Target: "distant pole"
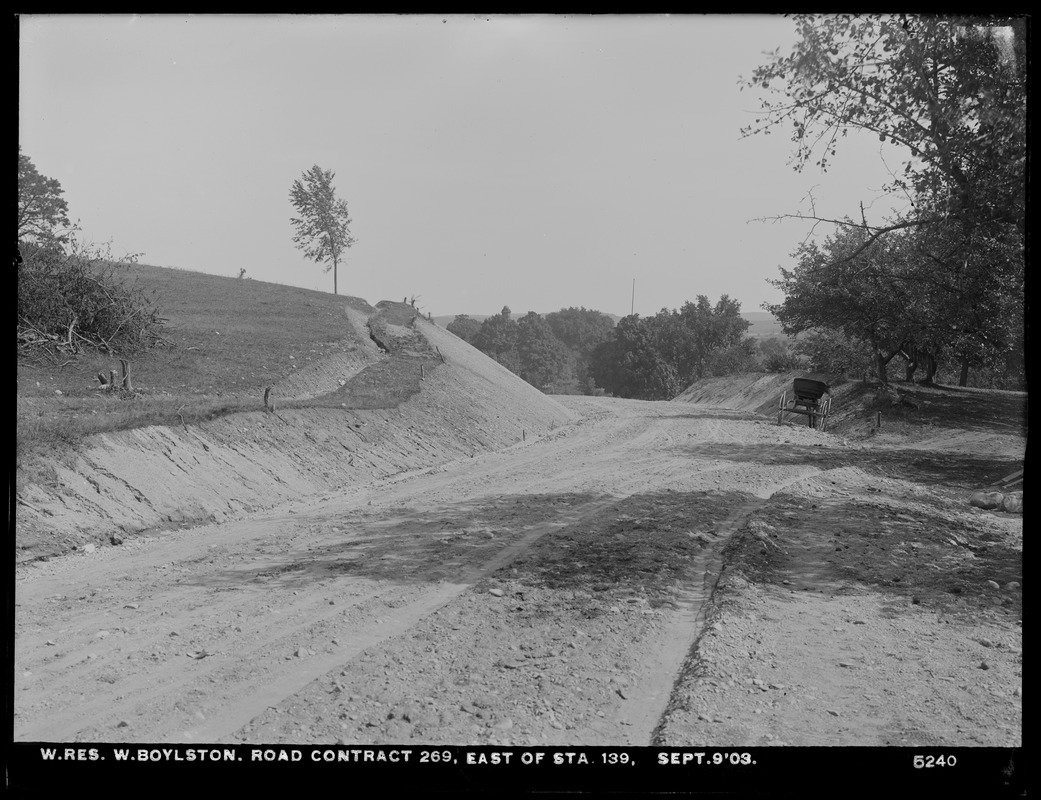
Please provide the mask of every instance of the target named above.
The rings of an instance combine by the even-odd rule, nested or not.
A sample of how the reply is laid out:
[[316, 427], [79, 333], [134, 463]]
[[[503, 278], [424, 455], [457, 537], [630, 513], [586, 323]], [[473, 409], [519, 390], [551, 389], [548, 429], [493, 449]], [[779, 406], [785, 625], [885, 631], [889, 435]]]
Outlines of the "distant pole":
[[634, 277], [632, 284], [631, 310], [630, 315], [634, 314], [634, 307], [635, 285], [635, 279]]

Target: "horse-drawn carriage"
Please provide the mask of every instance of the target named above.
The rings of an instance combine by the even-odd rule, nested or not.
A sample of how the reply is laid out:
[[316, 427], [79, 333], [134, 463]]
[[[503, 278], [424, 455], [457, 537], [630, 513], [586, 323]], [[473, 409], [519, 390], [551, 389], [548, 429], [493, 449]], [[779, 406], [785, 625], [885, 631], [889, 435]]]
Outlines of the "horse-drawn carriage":
[[807, 415], [809, 427], [815, 427], [822, 432], [826, 430], [828, 416], [831, 409], [831, 398], [829, 386], [825, 382], [804, 378], [795, 378], [793, 385], [792, 397], [789, 399], [787, 391], [782, 393], [779, 406], [778, 419], [778, 424], [781, 424], [785, 413]]

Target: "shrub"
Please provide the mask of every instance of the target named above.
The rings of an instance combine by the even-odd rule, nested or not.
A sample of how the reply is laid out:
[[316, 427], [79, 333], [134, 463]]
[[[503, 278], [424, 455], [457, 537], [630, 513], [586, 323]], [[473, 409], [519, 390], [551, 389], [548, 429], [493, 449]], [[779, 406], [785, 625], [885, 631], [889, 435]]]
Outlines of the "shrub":
[[119, 274], [120, 264], [109, 259], [99, 250], [73, 247], [69, 252], [54, 244], [46, 245], [20, 242], [17, 257], [18, 287], [17, 325], [19, 356], [26, 357], [57, 353], [78, 354], [84, 346], [117, 355], [129, 354], [153, 347], [165, 341], [161, 334], [163, 322], [153, 294], [142, 291]]

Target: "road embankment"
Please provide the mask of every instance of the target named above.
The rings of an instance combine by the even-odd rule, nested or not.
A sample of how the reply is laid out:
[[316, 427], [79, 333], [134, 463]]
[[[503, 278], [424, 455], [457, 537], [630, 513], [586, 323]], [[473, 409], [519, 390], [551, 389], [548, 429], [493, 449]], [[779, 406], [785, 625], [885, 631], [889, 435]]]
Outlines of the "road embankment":
[[17, 561], [25, 561], [61, 553], [90, 544], [103, 545], [138, 532], [224, 520], [289, 501], [344, 492], [397, 473], [425, 469], [539, 436], [574, 420], [576, 416], [458, 338], [419, 317], [413, 323], [414, 330], [445, 360], [433, 369], [423, 368], [419, 392], [392, 407], [357, 409], [279, 407], [277, 414], [258, 412], [234, 414], [199, 425], [175, 427], [154, 426], [96, 435], [48, 465], [55, 479], [49, 484], [26, 484], [17, 486]]

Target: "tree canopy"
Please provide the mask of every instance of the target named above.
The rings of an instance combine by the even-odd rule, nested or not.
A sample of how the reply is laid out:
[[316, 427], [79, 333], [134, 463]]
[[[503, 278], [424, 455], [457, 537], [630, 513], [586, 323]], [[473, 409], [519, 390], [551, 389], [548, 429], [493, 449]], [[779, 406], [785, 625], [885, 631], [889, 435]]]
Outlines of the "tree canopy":
[[804, 244], [794, 255], [798, 265], [775, 282], [785, 293], [785, 302], [769, 307], [789, 334], [811, 329], [832, 329], [871, 345], [880, 379], [884, 380], [884, 363], [896, 353], [927, 351], [932, 359], [944, 351], [961, 362], [963, 384], [969, 365], [1004, 357], [1020, 338], [1015, 326], [1023, 320], [1026, 133], [1026, 75], [1025, 20], [1021, 18], [801, 15], [793, 18], [800, 38], [790, 54], [775, 53], [742, 84], [766, 93], [759, 117], [742, 132], [746, 135], [787, 129], [795, 146], [792, 162], [797, 170], [811, 163], [825, 171], [840, 149], [840, 140], [855, 130], [896, 146], [905, 159], [886, 189], [907, 199], [907, 210], [888, 220], [868, 220], [861, 203], [860, 216], [791, 215], [835, 224], [840, 231], [822, 245]]
[[337, 282], [338, 266], [345, 253], [356, 241], [350, 232], [351, 219], [346, 201], [337, 197], [332, 183], [335, 176], [334, 171], [321, 169], [317, 164], [293, 182], [290, 193], [290, 200], [299, 215], [290, 219], [295, 231], [292, 241], [304, 252], [305, 256], [319, 264], [327, 264], [325, 272], [332, 270], [334, 279], [334, 294], [338, 293]]
[[528, 312], [517, 324], [517, 351], [520, 377], [532, 385], [543, 390], [548, 390], [554, 382], [558, 380], [567, 367], [569, 359], [568, 349], [554, 334], [548, 322], [535, 312]]
[[41, 244], [53, 241], [62, 242], [67, 236], [61, 231], [70, 227], [67, 202], [62, 196], [63, 190], [58, 180], [40, 174], [28, 155], [22, 153], [19, 145], [18, 169], [17, 231], [18, 241], [29, 241]]
[[904, 149], [907, 160], [890, 188], [909, 193], [919, 211], [908, 220], [920, 224], [955, 217], [972, 226], [998, 220], [1020, 225], [1025, 192], [1023, 186], [1026, 152], [1025, 81], [1025, 18], [985, 19], [896, 16], [800, 15], [793, 18], [800, 38], [790, 55], [775, 53], [769, 63], [757, 68], [743, 86], [765, 88], [771, 95], [762, 101], [762, 116], [742, 131], [747, 135], [790, 124], [792, 141], [797, 145], [792, 161], [798, 170], [811, 162], [825, 170], [838, 152], [839, 140], [858, 128]]
[[592, 352], [591, 371], [597, 385], [617, 396], [650, 400], [671, 399], [693, 382], [709, 375], [754, 368], [754, 348], [743, 339], [750, 323], [741, 316], [739, 302], [724, 295], [714, 306], [705, 295], [699, 295], [694, 303], [687, 300], [679, 310], [662, 309], [658, 314], [642, 319], [637, 314], [623, 318], [613, 330], [611, 336]]
[[452, 322], [447, 325], [447, 330], [467, 342], [472, 343], [482, 323], [464, 314], [456, 316]]
[[675, 368], [664, 354], [659, 351], [652, 322], [640, 319], [639, 315], [634, 314], [622, 318], [613, 330], [611, 338], [598, 346], [592, 355], [591, 372], [598, 386], [618, 397], [658, 400], [671, 399], [683, 389]]
[[499, 314], [486, 318], [472, 341], [473, 345], [513, 372], [519, 373], [520, 369], [519, 358], [517, 351], [518, 338], [519, 334], [518, 323], [512, 319], [512, 312], [508, 306], [504, 306]]
[[799, 361], [779, 339], [763, 351], [754, 339], [745, 335], [751, 323], [741, 315], [739, 302], [724, 294], [715, 304], [700, 294], [694, 302], [687, 301], [677, 310], [663, 309], [653, 317], [627, 316], [616, 325], [611, 316], [595, 310], [571, 307], [542, 316], [532, 311], [515, 321], [509, 307], [479, 323], [467, 315], [455, 316], [448, 329], [537, 388], [551, 394], [601, 394], [608, 392], [620, 397], [656, 400], [670, 400], [701, 377], [771, 369], [787, 370]]
[[554, 334], [561, 342], [583, 354], [587, 354], [608, 337], [615, 324], [612, 318], [602, 312], [582, 307], [569, 307], [547, 314], [545, 318]]
[[571, 373], [568, 381], [574, 385], [579, 392], [592, 393], [596, 387], [590, 371], [590, 360], [593, 352], [598, 345], [609, 338], [615, 325], [613, 318], [599, 311], [582, 307], [569, 307], [547, 314], [545, 318], [555, 337], [569, 349], [571, 355], [569, 366], [564, 368]]

